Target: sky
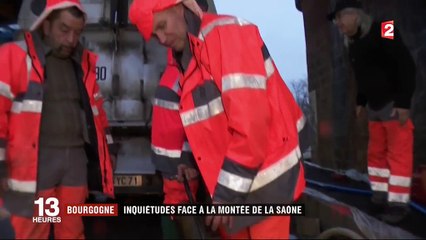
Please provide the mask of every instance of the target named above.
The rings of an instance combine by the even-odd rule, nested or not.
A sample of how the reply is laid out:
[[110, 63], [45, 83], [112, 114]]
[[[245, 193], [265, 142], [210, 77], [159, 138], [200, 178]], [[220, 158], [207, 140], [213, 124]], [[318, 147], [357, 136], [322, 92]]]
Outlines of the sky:
[[298, 11], [295, 5], [295, 0], [214, 0], [217, 12], [223, 14], [233, 15], [251, 22], [257, 25], [269, 51], [275, 62], [281, 75], [287, 83], [301, 79], [306, 80], [307, 76], [306, 51], [303, 18], [302, 12]]

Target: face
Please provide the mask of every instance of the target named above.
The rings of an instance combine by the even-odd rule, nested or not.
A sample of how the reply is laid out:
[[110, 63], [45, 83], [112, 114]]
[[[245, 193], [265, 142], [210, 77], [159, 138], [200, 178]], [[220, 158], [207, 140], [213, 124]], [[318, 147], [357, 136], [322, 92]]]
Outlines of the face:
[[187, 27], [184, 16], [184, 9], [182, 5], [177, 5], [177, 6], [169, 8], [163, 11], [154, 14], [153, 35], [161, 44], [178, 52], [183, 51], [184, 47], [187, 40]]
[[359, 25], [358, 24], [358, 20], [359, 16], [356, 10], [354, 9], [347, 8], [342, 10], [337, 13], [335, 17], [334, 22], [342, 33], [350, 37], [356, 34]]
[[80, 36], [85, 24], [84, 18], [78, 18], [73, 16], [70, 12], [64, 10], [59, 13], [59, 16], [56, 18], [51, 20], [47, 20], [43, 22], [43, 30], [45, 37], [46, 42], [52, 49], [52, 53], [56, 56], [62, 58], [66, 58], [70, 57], [77, 45], [79, 41]]

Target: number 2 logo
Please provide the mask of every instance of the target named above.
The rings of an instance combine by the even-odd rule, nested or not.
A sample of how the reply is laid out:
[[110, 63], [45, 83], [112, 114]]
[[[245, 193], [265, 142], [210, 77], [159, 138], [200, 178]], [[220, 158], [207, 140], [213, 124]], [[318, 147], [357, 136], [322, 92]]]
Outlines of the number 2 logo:
[[386, 21], [381, 23], [381, 37], [384, 38], [393, 40], [394, 38], [394, 21], [392, 20], [390, 21]]

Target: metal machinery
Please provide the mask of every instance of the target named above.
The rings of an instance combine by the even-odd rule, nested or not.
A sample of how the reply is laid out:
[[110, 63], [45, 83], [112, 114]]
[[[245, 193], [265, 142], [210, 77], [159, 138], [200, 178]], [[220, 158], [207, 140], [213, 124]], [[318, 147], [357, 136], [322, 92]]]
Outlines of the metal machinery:
[[[128, 9], [132, 0], [80, 0], [88, 14], [88, 23], [82, 36], [81, 42], [89, 49], [95, 52], [99, 57], [96, 69], [97, 81], [100, 87], [105, 101], [104, 108], [107, 114], [114, 139], [118, 146], [119, 150], [116, 170], [114, 176], [114, 183], [117, 193], [131, 193], [158, 194], [162, 193], [161, 179], [156, 173], [155, 168], [151, 160], [150, 127], [152, 108], [151, 100], [158, 82], [166, 65], [166, 49], [158, 44], [155, 40], [148, 42], [144, 42], [136, 28], [128, 23]], [[46, 1], [34, 0], [32, 1], [23, 1], [19, 15], [18, 22], [22, 29], [28, 29], [38, 14], [43, 10]]]

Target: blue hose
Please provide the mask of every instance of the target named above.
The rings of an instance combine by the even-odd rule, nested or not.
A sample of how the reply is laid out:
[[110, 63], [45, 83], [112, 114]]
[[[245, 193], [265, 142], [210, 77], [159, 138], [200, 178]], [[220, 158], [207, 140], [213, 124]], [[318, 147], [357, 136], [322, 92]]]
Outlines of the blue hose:
[[[331, 184], [321, 182], [313, 180], [306, 179], [307, 184], [311, 184], [319, 187], [337, 191], [349, 193], [353, 193], [370, 196], [372, 194], [370, 190], [365, 190], [347, 187], [339, 186]], [[410, 205], [410, 206], [420, 212], [426, 215], [426, 207], [412, 201], [411, 200]]]
[[346, 187], [335, 185], [324, 183], [318, 181], [306, 179], [306, 183], [307, 182], [310, 184], [315, 185], [320, 187], [325, 188], [332, 190], [337, 190], [343, 192], [351, 193], [355, 193], [363, 195], [371, 195], [371, 191], [367, 190], [363, 190], [354, 188]]
[[412, 201], [410, 202], [410, 206], [417, 210], [426, 215], [426, 207], [423, 206], [419, 204]]

